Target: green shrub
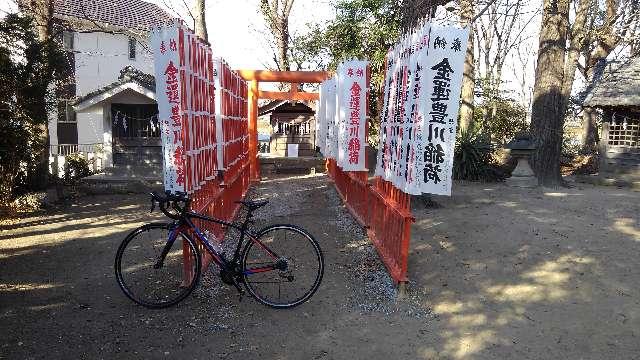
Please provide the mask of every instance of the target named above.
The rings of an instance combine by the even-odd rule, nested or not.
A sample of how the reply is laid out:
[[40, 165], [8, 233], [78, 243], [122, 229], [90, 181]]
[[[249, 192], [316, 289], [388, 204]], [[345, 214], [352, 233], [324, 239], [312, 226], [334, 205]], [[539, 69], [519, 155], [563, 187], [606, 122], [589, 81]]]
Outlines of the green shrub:
[[81, 178], [91, 175], [91, 170], [90, 170], [88, 161], [80, 154], [73, 154], [66, 157], [64, 167], [64, 173], [63, 178], [65, 183], [69, 184], [74, 182]]
[[461, 131], [458, 136], [454, 153], [453, 178], [458, 180], [487, 181], [496, 181], [503, 180], [505, 175], [494, 163], [491, 145], [480, 137], [476, 131]]
[[512, 100], [502, 98], [498, 98], [475, 107], [474, 112], [474, 128], [478, 128], [486, 138], [491, 138], [492, 143], [505, 144], [512, 140], [516, 134], [528, 130], [529, 125], [526, 119], [527, 115], [527, 110], [520, 104]]

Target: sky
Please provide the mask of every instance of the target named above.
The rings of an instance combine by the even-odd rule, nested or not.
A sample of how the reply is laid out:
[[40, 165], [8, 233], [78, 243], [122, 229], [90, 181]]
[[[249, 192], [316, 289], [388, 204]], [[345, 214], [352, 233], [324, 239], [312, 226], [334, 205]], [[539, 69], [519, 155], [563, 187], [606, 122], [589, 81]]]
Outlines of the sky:
[[[273, 52], [267, 40], [267, 29], [259, 9], [259, 0], [208, 0], [206, 17], [209, 36], [214, 55], [225, 58], [232, 68], [241, 69], [265, 69], [273, 66]], [[512, 97], [527, 105], [530, 100], [533, 81], [538, 31], [541, 22], [537, 19], [527, 27], [528, 35], [522, 45], [527, 63], [523, 64], [517, 59], [511, 57], [505, 66], [504, 76], [505, 88], [512, 92]], [[334, 0], [296, 0], [289, 18], [291, 35], [305, 33], [307, 23], [323, 23], [335, 17]], [[192, 26], [185, 4], [192, 4], [194, 0], [146, 0], [155, 3], [174, 16], [178, 15]], [[0, 17], [12, 1], [0, 1]], [[272, 87], [265, 83], [260, 86], [265, 90]], [[539, 6], [536, 1], [532, 1], [530, 6]], [[524, 74], [524, 85], [520, 80]]]
[[[258, 0], [207, 0], [206, 19], [210, 43], [215, 56], [222, 56], [233, 68], [254, 69], [264, 69], [273, 65], [273, 53], [267, 43], [265, 33], [267, 28], [260, 12]], [[290, 34], [305, 33], [306, 23], [315, 22], [322, 23], [335, 17], [335, 11], [330, 0], [295, 0], [289, 19], [290, 19]], [[183, 0], [151, 0], [155, 3], [174, 14], [178, 13], [185, 21], [189, 19]], [[186, 0], [188, 4], [192, 1]]]
[[[207, 12], [206, 17], [209, 37], [214, 55], [224, 57], [233, 68], [256, 69], [264, 69], [273, 66], [273, 52], [268, 45], [266, 33], [267, 29], [259, 9], [259, 0], [207, 0]], [[522, 46], [527, 63], [523, 64], [517, 59], [510, 57], [505, 66], [504, 78], [505, 82], [504, 87], [511, 92], [513, 98], [528, 105], [532, 91], [538, 31], [541, 22], [537, 19], [527, 27]], [[335, 17], [334, 0], [296, 0], [289, 18], [291, 34], [304, 33], [306, 29], [306, 24], [311, 22], [322, 23]], [[183, 0], [152, 0], [163, 8], [172, 8], [185, 19], [189, 19]], [[539, 6], [536, 1], [532, 1], [531, 8]], [[262, 84], [261, 87], [265, 89], [274, 84]], [[185, 0], [189, 4], [194, 0]], [[524, 85], [521, 81], [524, 74]]]

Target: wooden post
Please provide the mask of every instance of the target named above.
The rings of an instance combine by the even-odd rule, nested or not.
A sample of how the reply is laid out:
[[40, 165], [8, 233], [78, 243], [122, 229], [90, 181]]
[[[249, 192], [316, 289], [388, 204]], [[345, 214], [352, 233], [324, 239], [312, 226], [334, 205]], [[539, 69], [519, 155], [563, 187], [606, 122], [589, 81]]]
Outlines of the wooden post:
[[259, 162], [257, 157], [258, 153], [258, 135], [257, 133], [258, 129], [257, 125], [258, 109], [258, 102], [259, 82], [256, 80], [251, 80], [249, 92], [249, 110], [248, 119], [249, 141], [250, 173], [250, 181], [260, 181], [260, 175]]
[[602, 134], [600, 138], [600, 141], [598, 145], [600, 154], [599, 173], [601, 174], [604, 172], [609, 171], [609, 167], [607, 159], [609, 155], [608, 152], [609, 132], [610, 124], [609, 120], [605, 119], [602, 124]]

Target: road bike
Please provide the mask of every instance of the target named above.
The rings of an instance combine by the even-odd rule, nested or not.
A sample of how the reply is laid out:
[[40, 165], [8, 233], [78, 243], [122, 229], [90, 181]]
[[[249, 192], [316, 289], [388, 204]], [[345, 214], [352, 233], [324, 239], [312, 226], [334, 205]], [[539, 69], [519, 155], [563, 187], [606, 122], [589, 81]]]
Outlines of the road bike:
[[[151, 213], [157, 202], [161, 211], [174, 221], [167, 223], [150, 223], [133, 230], [123, 241], [117, 251], [115, 261], [115, 272], [118, 284], [126, 296], [138, 304], [150, 308], [165, 308], [176, 304], [184, 299], [197, 287], [202, 271], [202, 253], [194, 240], [198, 241], [219, 269], [219, 276], [224, 283], [235, 287], [242, 298], [244, 291], [241, 285], [260, 303], [276, 308], [292, 308], [310, 299], [319, 287], [324, 273], [324, 258], [319, 244], [309, 232], [297, 226], [288, 224], [273, 224], [254, 232], [250, 227], [254, 211], [267, 204], [268, 200], [250, 201], [236, 201], [247, 210], [242, 222], [229, 222], [195, 212], [190, 209], [191, 200], [183, 194], [160, 194], [153, 192], [151, 196]], [[239, 238], [232, 256], [227, 257], [215, 240], [210, 241], [212, 234], [202, 230], [194, 224], [194, 219], [219, 224], [228, 229], [232, 228], [239, 232]]]

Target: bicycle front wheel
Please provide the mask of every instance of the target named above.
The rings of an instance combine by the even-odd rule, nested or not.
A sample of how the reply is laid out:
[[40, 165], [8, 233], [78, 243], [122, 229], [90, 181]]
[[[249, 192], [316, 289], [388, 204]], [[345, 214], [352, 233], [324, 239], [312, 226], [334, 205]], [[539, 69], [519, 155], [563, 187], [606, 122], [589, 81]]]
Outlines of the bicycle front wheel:
[[118, 284], [127, 297], [139, 304], [149, 308], [164, 308], [176, 304], [188, 296], [196, 288], [200, 273], [200, 255], [191, 239], [185, 234], [181, 232], [171, 237], [172, 228], [171, 224], [148, 224], [138, 228], [130, 233], [121, 244], [117, 252], [115, 262], [115, 272]]
[[248, 292], [260, 302], [266, 305], [277, 308], [288, 308], [296, 306], [305, 302], [316, 292], [322, 280], [324, 269], [324, 262], [322, 252], [318, 243], [312, 236], [303, 229], [290, 225], [272, 225], [260, 231], [256, 239], [250, 239], [243, 252], [242, 259], [243, 279]]

